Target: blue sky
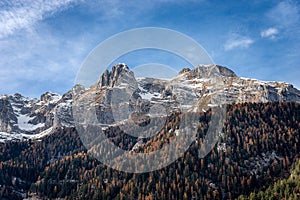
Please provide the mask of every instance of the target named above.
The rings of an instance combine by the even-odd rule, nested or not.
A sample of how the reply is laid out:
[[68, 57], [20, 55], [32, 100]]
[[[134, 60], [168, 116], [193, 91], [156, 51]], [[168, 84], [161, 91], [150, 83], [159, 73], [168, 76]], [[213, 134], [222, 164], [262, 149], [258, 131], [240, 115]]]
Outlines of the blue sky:
[[[179, 1], [173, 0], [144, 1], [98, 0], [85, 1], [81, 0], [68, 0], [64, 1], [56, 0], [42, 1], [17, 0], [11, 1], [0, 1], [0, 94], [11, 94], [18, 92], [26, 96], [37, 97], [47, 91], [57, 92], [62, 94], [70, 89], [74, 83], [77, 72], [85, 58], [94, 47], [109, 37], [120, 32], [134, 28], [149, 27], [161, 27], [176, 30], [191, 37], [204, 47], [216, 64], [224, 65], [235, 71], [239, 76], [248, 77], [269, 81], [285, 81], [300, 89], [300, 3], [296, 1], [265, 1], [261, 0], [247, 1], [228, 1], [202, 0]], [[177, 70], [184, 67], [185, 63], [172, 55], [165, 55], [165, 53], [147, 50], [139, 52], [134, 52], [117, 60], [125, 62], [131, 67], [151, 62], [159, 63], [170, 66]]]

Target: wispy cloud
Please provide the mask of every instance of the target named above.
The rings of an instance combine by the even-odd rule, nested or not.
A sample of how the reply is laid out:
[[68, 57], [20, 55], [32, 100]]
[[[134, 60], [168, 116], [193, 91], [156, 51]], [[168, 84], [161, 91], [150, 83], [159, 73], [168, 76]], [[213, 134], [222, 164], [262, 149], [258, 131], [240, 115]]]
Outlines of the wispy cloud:
[[254, 43], [254, 40], [248, 37], [234, 36], [232, 37], [226, 41], [225, 46], [224, 44], [224, 48], [226, 51], [235, 49], [239, 48], [240, 49], [245, 49], [249, 47], [250, 45]]
[[262, 38], [266, 38], [275, 39], [277, 34], [279, 33], [278, 29], [276, 28], [272, 28], [274, 27], [270, 28], [269, 28], [262, 31], [261, 32], [260, 34]]
[[87, 51], [93, 47], [88, 42], [91, 38], [88, 34], [81, 37], [70, 38], [66, 40], [54, 34], [48, 30], [45, 24], [41, 30], [40, 28], [36, 31], [26, 31], [22, 30], [10, 37], [0, 40], [0, 50], [2, 59], [0, 59], [0, 86], [1, 84], [0, 93], [4, 94], [9, 93], [20, 92], [25, 95], [37, 97], [45, 91], [49, 90], [60, 93], [65, 92], [73, 86], [76, 73], [82, 61], [88, 52]]
[[284, 28], [292, 26], [300, 22], [300, 15], [299, 6], [297, 3], [297, 1], [293, 2], [294, 1], [283, 1], [278, 4], [272, 9], [267, 13], [267, 15], [272, 22], [276, 24], [282, 28]]
[[4, 37], [8, 36], [21, 29], [26, 29], [31, 27], [35, 23], [40, 20], [42, 20], [46, 17], [55, 13], [65, 8], [77, 0], [63, 0], [65, 1], [57, 0], [49, 0], [51, 1], [43, 0], [30, 1], [24, 0], [19, 0], [11, 1], [8, 0], [1, 2], [0, 11], [0, 39]]

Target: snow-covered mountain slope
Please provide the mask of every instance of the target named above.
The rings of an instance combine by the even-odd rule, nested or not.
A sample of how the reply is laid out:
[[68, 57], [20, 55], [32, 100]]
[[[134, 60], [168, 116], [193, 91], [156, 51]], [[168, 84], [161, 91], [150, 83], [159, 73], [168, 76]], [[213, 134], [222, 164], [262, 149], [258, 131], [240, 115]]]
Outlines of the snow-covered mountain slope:
[[[88, 88], [78, 85], [74, 86], [70, 91], [63, 95], [47, 92], [38, 99], [32, 98], [26, 98], [19, 94], [0, 96], [0, 143], [9, 140], [38, 139], [48, 134], [56, 127], [65, 127], [74, 126], [73, 111], [72, 106], [75, 102], [79, 109], [84, 104], [95, 110], [97, 117], [99, 123], [110, 124], [120, 122], [112, 113], [117, 110], [111, 105], [122, 105], [118, 109], [130, 108], [130, 111], [148, 113], [152, 104], [165, 108], [167, 113], [180, 110], [183, 111], [205, 111], [210, 107], [222, 104], [248, 102], [289, 101], [300, 102], [300, 91], [295, 88], [290, 84], [282, 82], [268, 82], [247, 78], [238, 77], [235, 73], [228, 68], [216, 65], [205, 66], [201, 65], [194, 69], [184, 68], [174, 79], [140, 78], [135, 77], [133, 72], [124, 64], [118, 64], [109, 71], [105, 71], [100, 77], [98, 82]], [[136, 112], [134, 116], [139, 116]], [[88, 116], [81, 116], [84, 118]]]
[[71, 109], [72, 97], [67, 98], [68, 93], [62, 96], [61, 95], [49, 92], [44, 93], [46, 94], [41, 95], [40, 99], [32, 98], [27, 98], [17, 93], [13, 95], [2, 95], [0, 98], [0, 143], [9, 140], [37, 139], [51, 133], [52, 128], [59, 126], [71, 126], [72, 119], [68, 118], [71, 114]]

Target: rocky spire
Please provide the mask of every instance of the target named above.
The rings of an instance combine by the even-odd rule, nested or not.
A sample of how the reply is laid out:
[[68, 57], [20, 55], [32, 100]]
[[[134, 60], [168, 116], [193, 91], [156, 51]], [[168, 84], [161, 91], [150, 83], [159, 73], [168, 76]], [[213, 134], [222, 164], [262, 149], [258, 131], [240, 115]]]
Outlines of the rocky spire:
[[118, 79], [121, 75], [130, 71], [127, 65], [122, 63], [121, 63], [114, 66], [113, 66], [111, 71], [105, 70], [105, 72], [101, 75], [97, 84], [97, 87], [100, 88], [104, 86], [106, 86], [113, 87]]

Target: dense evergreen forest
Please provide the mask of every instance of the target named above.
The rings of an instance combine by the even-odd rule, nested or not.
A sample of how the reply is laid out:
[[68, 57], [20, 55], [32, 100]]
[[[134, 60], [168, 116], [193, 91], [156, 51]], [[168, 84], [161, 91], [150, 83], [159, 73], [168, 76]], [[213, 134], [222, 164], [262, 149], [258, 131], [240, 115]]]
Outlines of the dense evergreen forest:
[[[21, 194], [51, 198], [78, 199], [236, 199], [262, 199], [267, 198], [280, 199], [284, 198], [299, 199], [299, 164], [300, 148], [300, 104], [289, 102], [271, 102], [269, 103], [248, 103], [228, 105], [226, 117], [221, 138], [209, 154], [203, 158], [198, 158], [198, 151], [201, 146], [207, 131], [212, 111], [202, 112], [199, 118], [197, 137], [184, 155], [169, 166], [159, 170], [147, 173], [137, 174], [121, 172], [107, 167], [92, 157], [82, 144], [75, 128], [58, 128], [50, 135], [41, 140], [17, 142], [0, 143], [0, 197], [8, 199], [22, 199]], [[155, 136], [143, 141], [142, 145], [134, 151], [147, 152], [156, 150], [176, 136], [174, 129], [181, 117], [181, 113], [171, 116], [163, 129]], [[116, 128], [111, 128], [106, 131], [107, 136], [117, 145], [127, 150], [131, 149], [138, 139], [126, 136]]]

